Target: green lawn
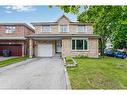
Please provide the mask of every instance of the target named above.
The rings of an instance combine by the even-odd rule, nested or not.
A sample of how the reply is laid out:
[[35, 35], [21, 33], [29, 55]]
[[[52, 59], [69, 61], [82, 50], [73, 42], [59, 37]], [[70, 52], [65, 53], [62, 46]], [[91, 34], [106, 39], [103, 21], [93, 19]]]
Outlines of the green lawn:
[[71, 68], [67, 68], [69, 74], [69, 78], [71, 83], [72, 89], [127, 89], [127, 59], [120, 59], [109, 57], [105, 57], [103, 58], [96, 59], [84, 58], [80, 59], [75, 59], [78, 64], [77, 67]]
[[29, 57], [24, 56], [26, 57], [18, 57], [5, 60], [1, 61], [0, 62], [0, 67], [3, 67], [14, 63], [22, 61], [27, 59]]

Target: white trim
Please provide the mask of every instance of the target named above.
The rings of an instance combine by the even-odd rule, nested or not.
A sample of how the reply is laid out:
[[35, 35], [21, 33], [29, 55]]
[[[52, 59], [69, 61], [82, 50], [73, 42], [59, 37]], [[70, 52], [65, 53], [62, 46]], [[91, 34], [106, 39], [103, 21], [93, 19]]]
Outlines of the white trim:
[[[38, 57], [52, 57], [53, 56], [53, 44], [52, 43], [38, 43], [38, 45], [37, 45], [37, 55]], [[42, 46], [47, 45], [50, 47], [50, 50], [51, 52], [50, 52], [50, 55], [42, 55], [42, 53], [39, 52], [43, 52], [39, 50], [42, 50], [42, 48], [39, 47], [42, 47]], [[44, 48], [45, 49], [45, 48]], [[49, 50], [49, 49], [48, 50]], [[45, 51], [46, 52], [46, 51]], [[44, 52], [43, 53], [44, 53]]]
[[[42, 25], [42, 30], [40, 30], [44, 33], [48, 33], [51, 32], [51, 25]], [[49, 26], [49, 31], [48, 32], [44, 32], [43, 29], [44, 26]]]
[[0, 37], [0, 40], [24, 40], [28, 38], [22, 37], [24, 36], [18, 37], [19, 36], [15, 37]]
[[10, 34], [12, 34], [16, 32], [16, 27], [14, 26], [6, 26], [5, 33]]
[[71, 39], [76, 40], [81, 39], [84, 40], [88, 40], [88, 38], [78, 38], [80, 37], [76, 38], [76, 37]]
[[[72, 38], [71, 41], [71, 51], [77, 51], [82, 52], [83, 51], [89, 51], [89, 42], [88, 38]], [[86, 40], [87, 42], [87, 49], [85, 50], [84, 47], [84, 41], [83, 42], [83, 50], [76, 50], [76, 41], [75, 42], [75, 50], [72, 49], [72, 40], [82, 40]]]
[[[66, 33], [70, 32], [69, 25], [69, 24], [59, 24], [58, 27], [58, 31], [61, 33]], [[67, 28], [68, 31], [66, 32], [61, 32], [60, 30], [60, 26], [62, 25], [67, 25], [68, 30]]]
[[[76, 32], [79, 33], [84, 33], [89, 34], [91, 32], [88, 31], [88, 27], [91, 27], [86, 25], [85, 26], [83, 25], [77, 25]], [[84, 31], [82, 32], [78, 31], [78, 26], [84, 26]]]

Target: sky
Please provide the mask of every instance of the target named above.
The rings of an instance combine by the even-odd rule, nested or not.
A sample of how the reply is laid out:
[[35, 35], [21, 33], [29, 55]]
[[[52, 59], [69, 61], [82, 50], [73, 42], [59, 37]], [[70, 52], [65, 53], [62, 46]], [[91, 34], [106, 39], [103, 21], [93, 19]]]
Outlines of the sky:
[[57, 7], [50, 8], [47, 6], [0, 6], [0, 23], [4, 23], [9, 22], [9, 23], [16, 22], [26, 23], [28, 24], [32, 22], [39, 22], [43, 21], [41, 22], [45, 21], [43, 22], [48, 21], [55, 21], [61, 16], [64, 14], [72, 21], [76, 21], [76, 16], [72, 14], [67, 14], [62, 11], [62, 10]]

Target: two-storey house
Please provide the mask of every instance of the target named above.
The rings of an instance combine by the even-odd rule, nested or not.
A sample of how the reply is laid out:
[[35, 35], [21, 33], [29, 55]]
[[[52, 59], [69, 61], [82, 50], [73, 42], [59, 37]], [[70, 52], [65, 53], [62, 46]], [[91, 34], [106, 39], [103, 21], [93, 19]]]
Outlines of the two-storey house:
[[10, 50], [11, 52], [11, 56], [23, 56], [27, 54], [28, 54], [29, 50], [28, 49], [29, 44], [28, 46], [28, 39], [24, 36], [30, 35], [34, 33], [34, 31], [31, 27], [24, 23], [0, 23], [0, 51], [6, 50]]
[[35, 34], [34, 34], [27, 36], [29, 39], [29, 45], [30, 49], [29, 53], [30, 57], [36, 56], [39, 57], [52, 57], [56, 55], [57, 54], [61, 54], [62, 57], [71, 56], [75, 56], [82, 55], [90, 57], [98, 58], [98, 35], [94, 35], [93, 32], [93, 28], [92, 23], [86, 23], [72, 22], [64, 15], [63, 15], [55, 22], [36, 22], [31, 24], [35, 27]]

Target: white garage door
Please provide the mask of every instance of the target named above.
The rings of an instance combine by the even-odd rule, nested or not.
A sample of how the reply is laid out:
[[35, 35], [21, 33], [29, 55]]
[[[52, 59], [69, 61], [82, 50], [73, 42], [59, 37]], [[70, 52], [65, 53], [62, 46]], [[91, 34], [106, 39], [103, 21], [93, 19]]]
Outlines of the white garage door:
[[53, 56], [52, 51], [52, 44], [38, 44], [38, 56], [41, 57], [52, 57]]

